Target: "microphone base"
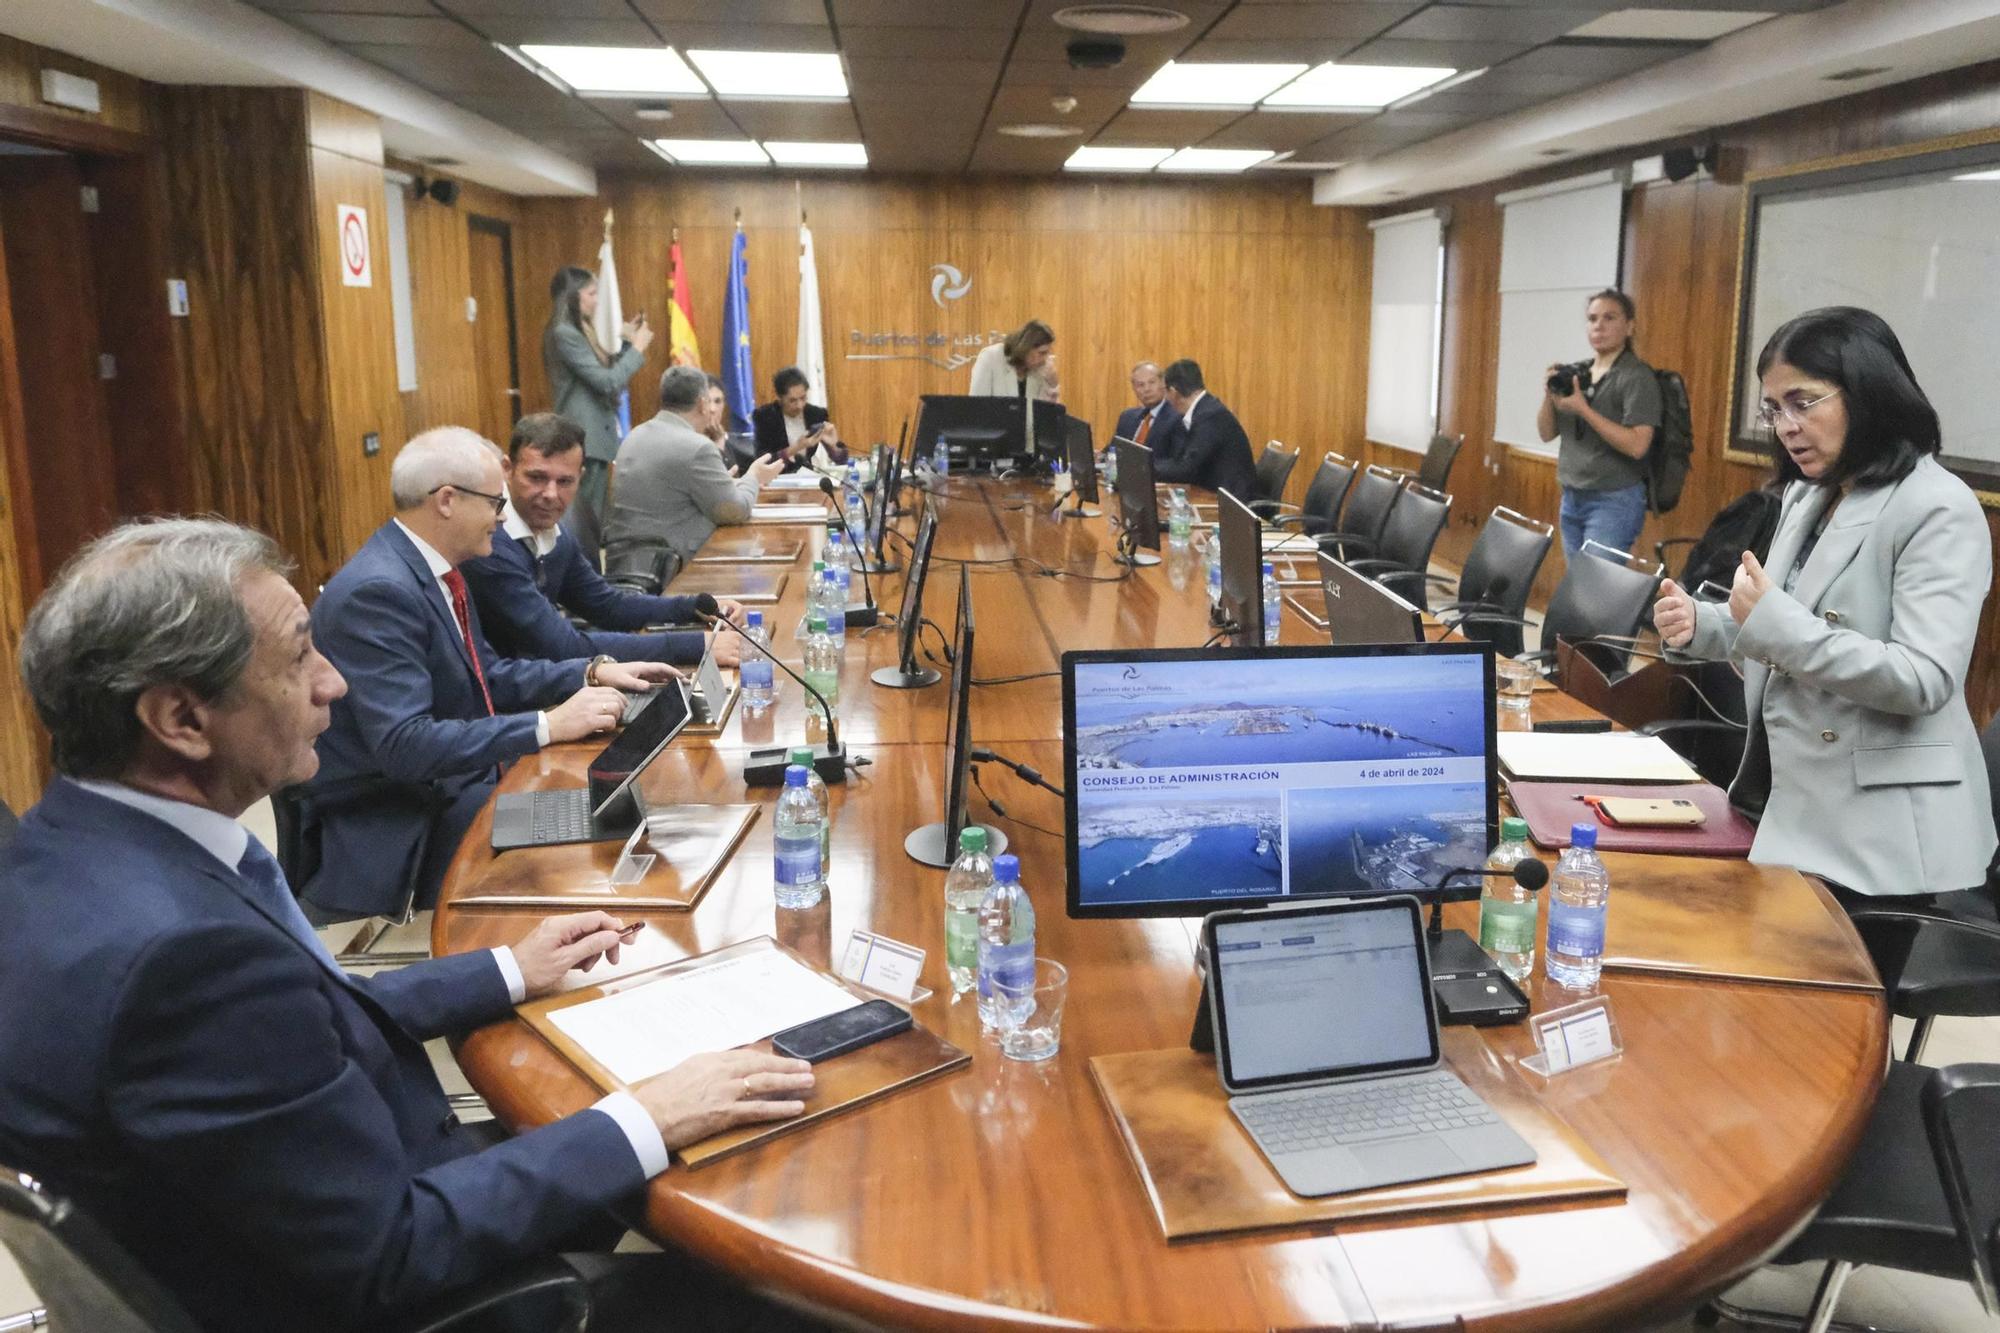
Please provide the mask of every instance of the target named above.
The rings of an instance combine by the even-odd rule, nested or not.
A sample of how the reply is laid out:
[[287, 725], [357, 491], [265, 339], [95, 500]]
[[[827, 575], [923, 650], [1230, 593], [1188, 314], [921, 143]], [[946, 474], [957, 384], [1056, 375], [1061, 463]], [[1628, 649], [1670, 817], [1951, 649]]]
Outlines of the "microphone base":
[[[946, 837], [947, 827], [942, 821], [918, 827], [907, 835], [904, 844], [905, 853], [921, 864], [938, 868], [949, 868], [955, 859], [957, 849], [947, 847]], [[983, 829], [988, 837], [988, 855], [999, 855], [1007, 849], [1007, 839], [1004, 833], [990, 825], [972, 825]]]
[[850, 606], [845, 609], [845, 626], [852, 628], [864, 629], [874, 627], [880, 622], [880, 609], [872, 604], [864, 606]]
[[[785, 771], [789, 764], [790, 747], [752, 749], [744, 764], [743, 777], [746, 787], [774, 787], [783, 785]], [[814, 750], [814, 770], [828, 786], [844, 783], [847, 773], [845, 746], [837, 744], [816, 746]]]
[[886, 560], [867, 562], [855, 567], [870, 575], [885, 575], [900, 572], [902, 567], [898, 562]]
[[1156, 566], [1162, 563], [1162, 557], [1157, 554], [1142, 550], [1126, 555], [1114, 556], [1115, 562], [1134, 567], [1143, 567]]
[[1530, 1002], [1517, 986], [1466, 932], [1449, 929], [1429, 942], [1433, 988], [1440, 1025], [1492, 1026], [1526, 1020]]
[[920, 689], [936, 684], [942, 679], [940, 671], [919, 665], [914, 671], [906, 674], [897, 666], [892, 665], [877, 669], [869, 677], [875, 685], [893, 689]]

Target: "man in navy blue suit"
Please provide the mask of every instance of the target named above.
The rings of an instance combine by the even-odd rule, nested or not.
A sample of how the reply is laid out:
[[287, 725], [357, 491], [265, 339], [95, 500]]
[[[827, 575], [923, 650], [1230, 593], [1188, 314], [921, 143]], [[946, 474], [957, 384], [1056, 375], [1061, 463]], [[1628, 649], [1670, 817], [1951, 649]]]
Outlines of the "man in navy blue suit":
[[1167, 453], [1156, 452], [1154, 473], [1156, 482], [1189, 484], [1213, 490], [1225, 489], [1245, 501], [1255, 496], [1255, 463], [1246, 433], [1232, 412], [1221, 401], [1206, 393], [1201, 367], [1194, 360], [1182, 359], [1169, 364], [1163, 376], [1168, 407], [1179, 417], [1171, 432]]
[[[489, 645], [502, 657], [560, 660], [606, 655], [623, 662], [698, 663], [712, 642], [718, 664], [735, 666], [740, 656], [737, 636], [690, 631], [637, 633], [649, 625], [699, 621], [694, 596], [649, 596], [612, 586], [588, 560], [574, 537], [559, 524], [575, 495], [584, 461], [584, 430], [569, 419], [551, 412], [523, 416], [513, 429], [503, 467], [507, 500], [490, 554], [466, 561], [461, 568]], [[719, 607], [740, 624], [740, 605], [723, 599]], [[571, 624], [564, 611], [588, 621], [587, 629]]]
[[455, 1122], [421, 1042], [505, 1019], [516, 1002], [552, 991], [569, 969], [616, 956], [621, 921], [600, 911], [546, 919], [512, 947], [453, 956], [362, 979], [341, 972], [306, 922], [273, 858], [235, 818], [260, 797], [314, 775], [315, 744], [346, 684], [313, 643], [313, 627], [276, 545], [260, 534], [212, 519], [129, 524], [96, 541], [71, 562], [30, 615], [21, 643], [22, 672], [51, 742], [57, 777], [0, 857], [0, 1157], [77, 1199], [208, 1330], [381, 1329], [416, 1306], [549, 1253], [633, 1201], [674, 1149], [728, 1126], [797, 1115], [813, 1078], [806, 1064], [742, 1051], [695, 1057], [656, 1079], [514, 1139], [497, 1142]]
[[1161, 455], [1160, 446], [1166, 442], [1165, 433], [1177, 419], [1165, 400], [1164, 383], [1158, 366], [1150, 361], [1141, 361], [1132, 370], [1129, 379], [1138, 404], [1121, 412], [1115, 431], [1116, 436], [1153, 447], [1157, 462]]
[[500, 657], [485, 641], [459, 565], [489, 553], [504, 498], [500, 451], [464, 427], [444, 427], [422, 433], [403, 447], [391, 467], [391, 489], [398, 511], [328, 583], [312, 611], [315, 638], [350, 686], [318, 743], [321, 770], [304, 792], [300, 826], [323, 869], [298, 888], [321, 922], [398, 911], [414, 863], [420, 907], [432, 902], [463, 834], [497, 782], [499, 767], [552, 743], [576, 740], [618, 725], [626, 702], [619, 689], [644, 690], [676, 673], [658, 662], [619, 664], [604, 656], [550, 661]]

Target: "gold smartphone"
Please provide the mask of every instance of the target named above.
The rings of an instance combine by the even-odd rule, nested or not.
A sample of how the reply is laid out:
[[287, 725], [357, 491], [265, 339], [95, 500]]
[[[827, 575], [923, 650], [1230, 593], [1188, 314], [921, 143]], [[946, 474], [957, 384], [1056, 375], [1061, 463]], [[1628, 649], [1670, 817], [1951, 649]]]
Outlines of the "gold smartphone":
[[1687, 799], [1651, 799], [1607, 796], [1594, 798], [1590, 802], [1604, 818], [1620, 827], [1695, 827], [1705, 823], [1705, 815], [1696, 803]]

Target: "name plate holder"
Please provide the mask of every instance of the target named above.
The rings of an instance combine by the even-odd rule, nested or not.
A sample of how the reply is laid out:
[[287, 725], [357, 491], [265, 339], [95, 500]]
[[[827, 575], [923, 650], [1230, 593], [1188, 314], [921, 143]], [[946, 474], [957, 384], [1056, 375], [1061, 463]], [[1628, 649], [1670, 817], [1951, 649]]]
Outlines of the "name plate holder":
[[656, 852], [637, 852], [637, 844], [647, 835], [648, 823], [643, 817], [624, 844], [609, 877], [610, 884], [616, 888], [640, 883], [660, 858]]
[[933, 992], [918, 983], [927, 951], [862, 929], [856, 929], [850, 935], [837, 970], [841, 977], [877, 994], [905, 1003], [916, 1003], [930, 998]]
[[1516, 1064], [1547, 1081], [1575, 1069], [1613, 1059], [1622, 1054], [1622, 1043], [1608, 997], [1599, 995], [1530, 1017], [1529, 1028], [1537, 1049], [1535, 1054], [1517, 1059]]

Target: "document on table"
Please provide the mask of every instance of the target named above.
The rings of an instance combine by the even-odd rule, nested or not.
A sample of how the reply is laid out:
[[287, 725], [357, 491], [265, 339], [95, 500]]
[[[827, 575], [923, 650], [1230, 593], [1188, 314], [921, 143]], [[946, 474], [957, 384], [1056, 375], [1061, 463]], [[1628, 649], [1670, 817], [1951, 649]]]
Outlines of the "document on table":
[[1502, 732], [1497, 736], [1498, 759], [1514, 777], [1527, 780], [1600, 781], [1685, 783], [1703, 780], [1693, 768], [1660, 738], [1627, 733], [1575, 734], [1541, 732]]
[[777, 476], [764, 483], [764, 488], [775, 491], [817, 491], [819, 487], [819, 475], [808, 471], [801, 471]]
[[862, 1004], [858, 997], [781, 952], [772, 949], [722, 961], [549, 1013], [548, 1019], [616, 1078], [630, 1086], [672, 1068], [695, 1054], [736, 1048], [787, 1028]]

